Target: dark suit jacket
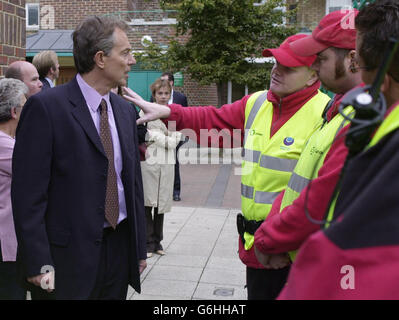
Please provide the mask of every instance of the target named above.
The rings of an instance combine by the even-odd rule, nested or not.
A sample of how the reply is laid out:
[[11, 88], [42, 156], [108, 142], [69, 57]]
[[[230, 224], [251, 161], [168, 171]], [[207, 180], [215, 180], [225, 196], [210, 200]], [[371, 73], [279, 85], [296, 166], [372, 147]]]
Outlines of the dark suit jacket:
[[51, 87], [48, 81], [44, 78], [42, 78], [38, 79], [42, 82], [42, 91], [48, 89], [52, 88]]
[[183, 94], [174, 90], [173, 93], [173, 103], [179, 104], [185, 107], [189, 106], [188, 105], [186, 96]]
[[[108, 161], [86, 103], [75, 78], [71, 82], [37, 94], [29, 98], [23, 110], [17, 131], [17, 135], [13, 158], [12, 203], [18, 243], [18, 261], [21, 265], [24, 277], [40, 275], [42, 266], [48, 265], [55, 266], [55, 289], [57, 299], [85, 299], [89, 297], [95, 282], [100, 256], [101, 243], [105, 216], [104, 212]], [[136, 115], [132, 106], [117, 95], [111, 94], [110, 100], [112, 105], [121, 146], [123, 166], [121, 177], [125, 193], [130, 240], [130, 268], [129, 283], [140, 293], [139, 259], [146, 259], [146, 242], [143, 194], [137, 136]]]

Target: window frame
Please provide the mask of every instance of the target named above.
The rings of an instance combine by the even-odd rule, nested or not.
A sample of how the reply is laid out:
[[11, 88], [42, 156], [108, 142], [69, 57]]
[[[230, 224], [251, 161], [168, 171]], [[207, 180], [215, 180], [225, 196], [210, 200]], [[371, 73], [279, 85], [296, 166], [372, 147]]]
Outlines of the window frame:
[[[39, 30], [40, 26], [40, 4], [38, 3], [27, 3], [26, 2], [25, 7], [26, 15], [25, 13], [26, 20], [26, 30]], [[29, 25], [29, 9], [32, 7], [37, 7], [38, 17], [37, 15], [38, 21], [37, 19], [38, 23], [37, 25]]]
[[348, 3], [343, 6], [341, 5], [335, 5], [330, 3], [337, 0], [326, 0], [326, 7], [325, 12], [326, 10], [326, 15], [330, 13], [329, 9], [332, 7], [338, 7], [338, 6], [342, 9], [348, 9], [353, 7], [353, 4], [351, 0], [342, 0], [347, 2]]

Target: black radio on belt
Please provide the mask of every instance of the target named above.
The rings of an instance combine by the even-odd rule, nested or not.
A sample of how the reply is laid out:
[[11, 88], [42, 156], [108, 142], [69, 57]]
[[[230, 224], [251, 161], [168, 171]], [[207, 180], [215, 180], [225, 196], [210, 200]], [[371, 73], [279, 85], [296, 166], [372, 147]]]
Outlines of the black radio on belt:
[[260, 226], [263, 222], [264, 221], [248, 220], [246, 219], [242, 213], [238, 213], [236, 223], [237, 221], [237, 229], [243, 244], [245, 244], [244, 233], [246, 232], [252, 235], [254, 235], [256, 231]]

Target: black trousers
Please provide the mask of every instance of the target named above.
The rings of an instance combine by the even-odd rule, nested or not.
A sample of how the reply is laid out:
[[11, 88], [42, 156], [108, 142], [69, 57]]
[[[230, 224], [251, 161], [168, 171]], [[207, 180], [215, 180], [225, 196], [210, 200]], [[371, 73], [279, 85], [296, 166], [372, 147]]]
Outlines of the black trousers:
[[176, 196], [180, 196], [181, 188], [181, 183], [179, 166], [178, 153], [179, 148], [186, 142], [184, 141], [180, 141], [176, 148], [176, 159], [174, 177], [174, 186], [173, 195]]
[[0, 300], [26, 300], [26, 291], [21, 285], [19, 279], [17, 275], [17, 266], [16, 262], [4, 262], [1, 251], [0, 249]]
[[[127, 221], [125, 218], [114, 230], [110, 227], [104, 229], [103, 234], [101, 248], [101, 252], [95, 285], [88, 300], [126, 300], [128, 288], [129, 274], [129, 234]], [[52, 300], [56, 299], [56, 294], [57, 286], [55, 282], [55, 290], [50, 293], [38, 287], [32, 288], [31, 293], [32, 300]]]
[[104, 229], [101, 250], [101, 257], [95, 286], [89, 299], [92, 300], [126, 300], [128, 289], [130, 263], [129, 262], [129, 233], [127, 220], [125, 219], [114, 230], [110, 227]]
[[164, 214], [158, 214], [158, 208], [154, 207], [154, 216], [152, 216], [152, 207], [145, 207], [147, 231], [147, 252], [155, 252], [159, 250], [163, 250], [161, 243], [163, 239], [163, 230]]
[[290, 266], [280, 269], [275, 270], [273, 269], [258, 269], [247, 267], [246, 271], [248, 300], [275, 300], [278, 296], [280, 292], [283, 288], [286, 282], [289, 272]]

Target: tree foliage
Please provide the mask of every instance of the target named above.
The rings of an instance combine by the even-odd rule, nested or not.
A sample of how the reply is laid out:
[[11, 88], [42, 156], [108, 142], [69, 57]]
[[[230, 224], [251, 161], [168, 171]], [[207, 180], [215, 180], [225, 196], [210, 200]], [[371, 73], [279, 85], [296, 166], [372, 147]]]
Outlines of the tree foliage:
[[[294, 28], [285, 26], [283, 22], [293, 12], [285, 12], [277, 8], [285, 5], [283, 0], [269, 0], [262, 6], [253, 6], [254, 0], [160, 0], [161, 7], [166, 10], [177, 10], [176, 36], [169, 39], [167, 51], [157, 44], [150, 44], [143, 53], [138, 55], [137, 59], [146, 68], [152, 68], [156, 66], [163, 70], [179, 71], [183, 70], [201, 84], [222, 83], [231, 80], [239, 84], [246, 84], [253, 88], [264, 88], [268, 82], [271, 65], [255, 63], [254, 58], [260, 58], [263, 49], [276, 47], [288, 36], [295, 32]], [[189, 36], [187, 42], [177, 41], [178, 36]]]

